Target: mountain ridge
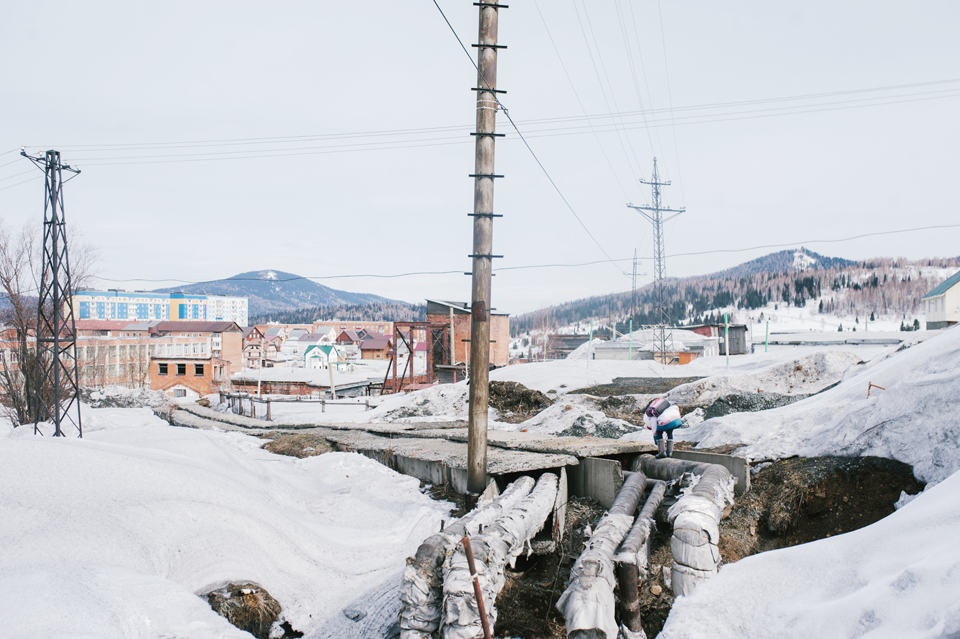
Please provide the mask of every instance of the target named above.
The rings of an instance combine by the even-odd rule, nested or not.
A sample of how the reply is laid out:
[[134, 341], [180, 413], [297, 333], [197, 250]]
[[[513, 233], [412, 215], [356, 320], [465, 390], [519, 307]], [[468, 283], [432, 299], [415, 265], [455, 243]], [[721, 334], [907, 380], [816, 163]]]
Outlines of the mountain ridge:
[[404, 305], [408, 303], [372, 294], [350, 292], [331, 288], [298, 275], [273, 269], [240, 273], [228, 278], [175, 287], [157, 288], [153, 292], [164, 293], [181, 292], [186, 293], [248, 297], [248, 313], [250, 317], [287, 311], [294, 311], [304, 308], [342, 305], [397, 304]]

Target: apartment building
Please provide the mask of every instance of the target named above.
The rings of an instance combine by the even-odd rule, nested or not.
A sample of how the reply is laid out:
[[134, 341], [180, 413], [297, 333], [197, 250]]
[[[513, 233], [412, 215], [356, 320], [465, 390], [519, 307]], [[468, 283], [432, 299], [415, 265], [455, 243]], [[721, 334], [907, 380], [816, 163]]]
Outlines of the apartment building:
[[232, 321], [242, 326], [248, 323], [248, 298], [199, 294], [173, 293], [155, 293], [144, 291], [127, 292], [117, 289], [105, 290], [80, 289], [73, 294], [73, 307], [74, 317], [79, 320], [135, 321]]
[[[81, 386], [125, 385], [133, 387], [149, 385], [155, 390], [162, 390], [175, 397], [191, 397], [214, 392], [218, 385], [228, 385], [231, 371], [239, 371], [242, 366], [242, 336], [240, 328], [233, 322], [129, 322], [94, 320], [77, 320], [77, 361]], [[180, 376], [181, 364], [192, 372]], [[163, 373], [161, 363], [165, 364], [167, 373]]]

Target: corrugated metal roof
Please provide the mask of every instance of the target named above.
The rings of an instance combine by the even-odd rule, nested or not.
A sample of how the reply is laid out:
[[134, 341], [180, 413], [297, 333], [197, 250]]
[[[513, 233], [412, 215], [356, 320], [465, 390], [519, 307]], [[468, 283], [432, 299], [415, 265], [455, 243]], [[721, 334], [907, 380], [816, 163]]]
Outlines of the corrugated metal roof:
[[948, 290], [958, 283], [960, 283], [960, 271], [959, 271], [946, 280], [924, 296], [923, 299], [925, 299], [942, 295]]
[[156, 324], [155, 329], [160, 332], [223, 332], [240, 331], [239, 326], [234, 322], [226, 322], [222, 321], [218, 322], [188, 321], [166, 321]]
[[129, 321], [103, 320], [76, 320], [76, 328], [79, 330], [122, 330], [134, 323]]

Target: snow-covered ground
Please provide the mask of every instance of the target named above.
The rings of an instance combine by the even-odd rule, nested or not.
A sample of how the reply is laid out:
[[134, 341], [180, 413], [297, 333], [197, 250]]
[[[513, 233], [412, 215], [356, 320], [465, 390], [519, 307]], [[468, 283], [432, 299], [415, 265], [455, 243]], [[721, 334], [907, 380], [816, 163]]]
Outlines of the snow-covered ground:
[[790, 548], [766, 552], [723, 566], [717, 576], [699, 585], [692, 594], [677, 599], [659, 639], [745, 639], [829, 637], [833, 638], [878, 637], [952, 638], [960, 636], [960, 546], [957, 542], [957, 531], [960, 527], [960, 474], [955, 473], [891, 515], [870, 526], [849, 533]]
[[[841, 384], [820, 394], [782, 408], [755, 413], [740, 413], [708, 420], [696, 427], [679, 432], [680, 438], [699, 442], [701, 447], [740, 443], [746, 446], [734, 453], [752, 459], [777, 458], [795, 455], [873, 455], [896, 459], [912, 465], [918, 478], [928, 482], [938, 482], [960, 469], [960, 329], [950, 329], [924, 342], [848, 369]], [[883, 387], [871, 389], [868, 397], [869, 384]]]
[[422, 540], [437, 530], [450, 508], [420, 493], [418, 480], [404, 476], [356, 453], [334, 453], [303, 459], [274, 455], [259, 448], [264, 441], [241, 434], [170, 427], [147, 409], [84, 409], [84, 439], [34, 436], [32, 429], [0, 425], [0, 603], [3, 637], [250, 637], [229, 625], [198, 596], [230, 582], [256, 581], [282, 603], [284, 617], [309, 637], [336, 622], [344, 607], [388, 582], [397, 584], [407, 556], [412, 555]]

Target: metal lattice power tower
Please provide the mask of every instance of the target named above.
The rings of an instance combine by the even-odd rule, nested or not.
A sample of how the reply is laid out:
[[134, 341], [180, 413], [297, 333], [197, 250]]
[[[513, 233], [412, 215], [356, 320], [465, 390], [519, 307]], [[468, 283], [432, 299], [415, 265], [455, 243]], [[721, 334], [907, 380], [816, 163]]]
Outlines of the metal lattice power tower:
[[39, 422], [50, 421], [54, 427], [53, 436], [65, 436], [62, 425], [68, 423], [76, 430], [78, 438], [83, 436], [80, 413], [75, 321], [73, 313], [72, 289], [64, 215], [62, 171], [67, 171], [77, 176], [80, 171], [62, 163], [59, 151], [49, 150], [44, 157], [33, 157], [20, 152], [45, 172], [43, 263], [39, 287], [36, 337], [34, 425], [36, 433], [40, 433]]
[[[663, 182], [659, 181], [656, 157], [654, 160], [652, 177], [650, 181], [640, 180], [641, 183], [652, 185], [652, 206], [636, 206], [628, 204], [629, 208], [635, 209], [653, 224], [653, 232], [655, 272], [654, 282], [655, 286], [655, 299], [657, 324], [654, 328], [654, 347], [655, 357], [662, 364], [668, 364], [666, 327], [668, 319], [664, 296], [665, 258], [664, 247], [663, 224], [684, 212], [686, 208], [676, 209], [665, 208], [661, 206], [661, 192], [660, 187], [671, 185], [670, 181]], [[664, 219], [663, 213], [673, 213]]]

